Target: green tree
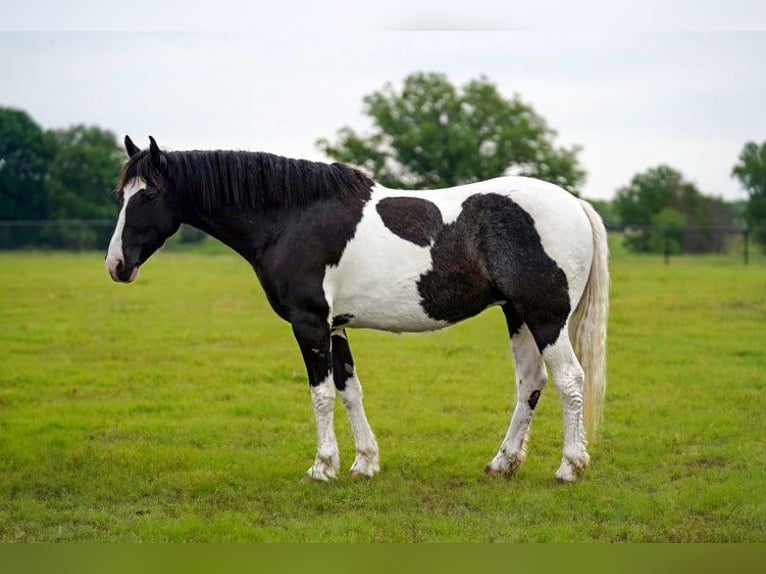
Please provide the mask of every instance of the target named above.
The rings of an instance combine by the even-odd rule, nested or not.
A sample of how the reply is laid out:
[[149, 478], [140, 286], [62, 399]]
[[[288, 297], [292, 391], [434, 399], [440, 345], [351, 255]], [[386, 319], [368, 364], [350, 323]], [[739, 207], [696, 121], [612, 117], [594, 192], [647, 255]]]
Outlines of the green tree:
[[44, 219], [47, 215], [46, 210], [45, 184], [47, 165], [51, 158], [53, 150], [48, 139], [42, 129], [25, 111], [11, 108], [0, 107], [0, 220]]
[[56, 152], [49, 166], [47, 192], [48, 214], [50, 219], [108, 219], [114, 217], [115, 203], [111, 192], [121, 165], [125, 159], [125, 151], [118, 145], [115, 135], [111, 132], [95, 126], [78, 125], [68, 128], [49, 132], [51, 139], [54, 143]]
[[[98, 127], [78, 125], [69, 128], [49, 131], [49, 136], [55, 147], [55, 155], [48, 168], [46, 192], [48, 219], [56, 220], [109, 219], [114, 216], [115, 202], [111, 192], [121, 165], [125, 158], [123, 149], [119, 146], [113, 133]], [[48, 239], [54, 246], [63, 247], [89, 248], [104, 243], [104, 237], [99, 237], [95, 229], [78, 223], [59, 223], [49, 228]]]
[[730, 207], [721, 200], [702, 195], [693, 183], [686, 181], [679, 171], [667, 165], [660, 165], [635, 175], [629, 184], [617, 191], [614, 206], [622, 224], [628, 227], [625, 237], [626, 246], [631, 250], [643, 252], [661, 252], [667, 247], [672, 251], [695, 252], [721, 251], [725, 242], [725, 227], [732, 225], [733, 219]]
[[682, 252], [684, 230], [683, 229], [686, 224], [686, 216], [678, 210], [671, 207], [664, 207], [658, 213], [653, 215], [651, 224], [658, 228], [647, 236], [648, 245], [647, 251], [658, 253], [666, 252], [675, 254]]
[[755, 237], [766, 248], [766, 140], [759, 145], [753, 142], [746, 143], [739, 156], [739, 162], [732, 168], [732, 176], [737, 178], [749, 196], [744, 212], [745, 221], [750, 226], [756, 228]]
[[334, 160], [362, 166], [385, 186], [405, 188], [443, 187], [496, 177], [509, 172], [540, 178], [560, 185], [576, 193], [586, 177], [577, 159], [579, 147], [557, 147], [554, 143], [556, 134], [529, 104], [522, 102], [519, 97], [505, 98], [485, 76], [470, 81], [461, 88], [454, 87], [444, 75], [435, 73], [415, 73], [406, 77], [399, 92], [390, 84], [364, 98], [364, 112], [372, 119], [373, 131], [368, 134], [359, 134], [349, 127], [340, 128], [334, 143], [324, 138], [317, 141], [317, 147]]

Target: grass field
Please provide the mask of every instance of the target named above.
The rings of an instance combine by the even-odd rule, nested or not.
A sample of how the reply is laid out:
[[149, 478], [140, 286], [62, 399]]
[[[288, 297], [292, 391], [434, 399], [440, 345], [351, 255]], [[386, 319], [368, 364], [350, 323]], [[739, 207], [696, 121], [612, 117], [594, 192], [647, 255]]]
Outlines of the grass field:
[[[612, 267], [613, 280], [607, 401], [600, 439], [591, 446], [592, 466], [583, 482], [569, 487], [553, 482], [561, 450], [561, 407], [553, 387], [546, 389], [536, 413], [527, 463], [513, 479], [486, 478], [482, 473], [505, 433], [513, 400], [513, 375], [502, 316], [496, 309], [454, 328], [430, 335], [400, 336], [362, 331], [349, 333], [366, 395], [367, 414], [381, 446], [382, 474], [357, 484], [344, 474], [333, 484], [302, 484], [299, 480], [314, 458], [314, 425], [302, 363], [289, 328], [271, 312], [249, 267], [235, 256], [161, 252], [145, 267], [134, 286], [114, 285], [104, 273], [101, 254], [0, 254], [0, 541], [766, 541], [766, 267], [722, 259], [675, 258], [668, 267], [661, 260], [626, 256], [617, 250]], [[338, 403], [336, 422], [344, 470], [353, 462], [353, 444], [347, 418]]]

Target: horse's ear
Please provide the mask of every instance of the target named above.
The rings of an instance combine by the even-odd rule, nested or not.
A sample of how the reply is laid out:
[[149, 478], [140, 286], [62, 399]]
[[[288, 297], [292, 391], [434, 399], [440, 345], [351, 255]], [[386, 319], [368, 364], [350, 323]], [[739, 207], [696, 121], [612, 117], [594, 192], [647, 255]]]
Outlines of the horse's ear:
[[160, 150], [155, 140], [152, 136], [149, 136], [150, 144], [150, 156], [152, 165], [159, 173], [163, 173], [166, 165], [166, 160], [163, 153]]
[[140, 150], [131, 139], [127, 134], [124, 140], [125, 148], [130, 158], [137, 154]]

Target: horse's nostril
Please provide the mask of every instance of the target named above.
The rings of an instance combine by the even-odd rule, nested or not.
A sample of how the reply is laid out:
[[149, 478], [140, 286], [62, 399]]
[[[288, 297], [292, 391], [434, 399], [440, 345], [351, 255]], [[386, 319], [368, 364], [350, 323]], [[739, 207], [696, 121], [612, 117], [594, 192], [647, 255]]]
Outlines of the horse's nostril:
[[115, 271], [117, 274], [121, 273], [124, 267], [124, 263], [122, 259], [118, 259], [116, 264]]

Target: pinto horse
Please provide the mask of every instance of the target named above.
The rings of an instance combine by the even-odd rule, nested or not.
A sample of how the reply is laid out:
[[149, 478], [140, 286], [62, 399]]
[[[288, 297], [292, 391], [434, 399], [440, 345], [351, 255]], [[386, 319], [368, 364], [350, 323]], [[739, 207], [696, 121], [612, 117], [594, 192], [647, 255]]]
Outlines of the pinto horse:
[[585, 435], [594, 436], [605, 391], [606, 322], [608, 309], [608, 252], [604, 225], [591, 205], [550, 183], [523, 177], [505, 177], [445, 189], [421, 191], [386, 189], [350, 166], [290, 159], [265, 153], [225, 151], [165, 152], [150, 138], [149, 150], [141, 150], [126, 136], [125, 143], [129, 158], [122, 169], [116, 191], [120, 208], [106, 258], [106, 267], [113, 280], [128, 283], [136, 279], [140, 267], [185, 222], [215, 237], [244, 257], [252, 266], [274, 311], [290, 324], [305, 363], [316, 422], [317, 452], [306, 478], [322, 481], [337, 478], [340, 461], [332, 417], [337, 391], [348, 414], [355, 439], [356, 457], [350, 469], [353, 478], [375, 475], [379, 470], [379, 450], [362, 405], [362, 392], [345, 330], [353, 328], [369, 328], [400, 333], [437, 330], [473, 316], [491, 306], [499, 305], [507, 322], [516, 369], [516, 404], [506, 436], [485, 472], [490, 475], [512, 475], [525, 459], [530, 422], [547, 379], [546, 364], [563, 403], [564, 453], [555, 477], [561, 482], [575, 482], [589, 463]]

